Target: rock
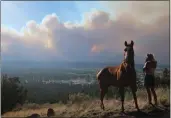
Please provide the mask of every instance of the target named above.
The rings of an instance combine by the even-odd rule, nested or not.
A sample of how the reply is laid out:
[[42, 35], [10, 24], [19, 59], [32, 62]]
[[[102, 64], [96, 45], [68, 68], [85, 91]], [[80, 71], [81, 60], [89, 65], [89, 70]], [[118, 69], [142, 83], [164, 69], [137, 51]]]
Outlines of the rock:
[[48, 117], [55, 116], [55, 113], [53, 109], [51, 108], [49, 108], [47, 112], [47, 115]]

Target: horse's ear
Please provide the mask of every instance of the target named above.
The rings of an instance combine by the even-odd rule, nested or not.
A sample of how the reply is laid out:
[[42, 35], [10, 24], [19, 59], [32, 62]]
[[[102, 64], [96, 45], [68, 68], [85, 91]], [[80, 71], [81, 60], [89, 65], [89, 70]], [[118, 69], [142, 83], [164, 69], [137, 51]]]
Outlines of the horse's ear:
[[127, 41], [126, 40], [124, 44], [125, 44], [126, 47], [127, 45]]
[[131, 39], [131, 44], [133, 47], [134, 43]]
[[149, 55], [151, 54], [147, 54], [147, 57], [151, 56]]

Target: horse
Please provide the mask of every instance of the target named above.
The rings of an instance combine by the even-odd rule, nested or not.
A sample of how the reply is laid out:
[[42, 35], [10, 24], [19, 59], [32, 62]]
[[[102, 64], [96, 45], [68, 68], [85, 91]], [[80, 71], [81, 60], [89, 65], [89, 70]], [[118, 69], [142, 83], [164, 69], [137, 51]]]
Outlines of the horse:
[[100, 98], [101, 102], [100, 106], [103, 110], [105, 109], [103, 101], [105, 95], [108, 91], [108, 87], [111, 86], [118, 87], [119, 89], [119, 93], [121, 97], [122, 106], [121, 109], [123, 113], [124, 111], [124, 96], [125, 98], [124, 92], [124, 88], [126, 87], [130, 87], [132, 92], [135, 103], [135, 106], [138, 111], [140, 111], [139, 108], [137, 101], [136, 91], [137, 91], [136, 77], [136, 73], [134, 65], [134, 52], [133, 45], [134, 47], [134, 43], [131, 39], [131, 43], [129, 45], [126, 40], [125, 43], [124, 42], [126, 48], [124, 50], [126, 54], [125, 58], [120, 65], [116, 66], [112, 66], [106, 67], [99, 71], [96, 76], [99, 84], [100, 90]]

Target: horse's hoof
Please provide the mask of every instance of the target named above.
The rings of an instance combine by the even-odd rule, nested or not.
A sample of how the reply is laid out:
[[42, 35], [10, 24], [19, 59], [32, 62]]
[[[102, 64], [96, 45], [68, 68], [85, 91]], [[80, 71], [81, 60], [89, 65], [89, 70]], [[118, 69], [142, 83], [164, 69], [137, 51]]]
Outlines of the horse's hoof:
[[137, 112], [141, 112], [142, 111], [138, 108], [137, 107]]
[[121, 113], [125, 113], [125, 110], [123, 109], [121, 109]]
[[123, 117], [125, 115], [125, 111], [121, 111], [120, 113]]
[[105, 109], [104, 105], [102, 108], [103, 112]]
[[101, 105], [101, 108], [104, 112], [105, 108], [104, 105]]

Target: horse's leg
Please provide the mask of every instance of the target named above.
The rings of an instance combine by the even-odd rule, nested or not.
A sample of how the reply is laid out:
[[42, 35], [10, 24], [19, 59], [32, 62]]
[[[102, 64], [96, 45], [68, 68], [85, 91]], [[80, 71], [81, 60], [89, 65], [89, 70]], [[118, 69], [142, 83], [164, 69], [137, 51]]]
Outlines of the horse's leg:
[[138, 106], [136, 93], [137, 89], [137, 87], [135, 87], [131, 86], [131, 90], [133, 95], [134, 100], [136, 109], [139, 111], [140, 111], [139, 107]]
[[102, 109], [104, 110], [105, 109], [103, 101], [104, 97], [108, 90], [108, 88], [107, 87], [103, 87], [102, 89], [101, 87], [100, 93], [101, 105], [100, 104], [101, 108]]
[[125, 98], [124, 93], [124, 87], [120, 87], [119, 89], [120, 97], [121, 95], [122, 108], [121, 109], [123, 113], [124, 111], [124, 96]]

